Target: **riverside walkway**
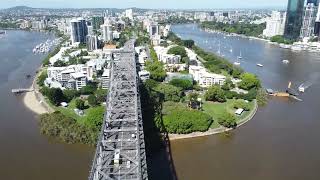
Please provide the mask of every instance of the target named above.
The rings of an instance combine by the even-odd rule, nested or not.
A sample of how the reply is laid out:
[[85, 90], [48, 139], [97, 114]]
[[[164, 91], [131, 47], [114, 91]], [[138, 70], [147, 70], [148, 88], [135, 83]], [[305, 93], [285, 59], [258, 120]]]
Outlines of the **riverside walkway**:
[[107, 98], [107, 104], [101, 133], [97, 144], [96, 151], [89, 177], [89, 180], [148, 180], [146, 157], [141, 108], [140, 98], [138, 86], [138, 81], [135, 54], [134, 45], [135, 40], [130, 40], [125, 45], [123, 49], [114, 56], [115, 58], [111, 65], [110, 86]]

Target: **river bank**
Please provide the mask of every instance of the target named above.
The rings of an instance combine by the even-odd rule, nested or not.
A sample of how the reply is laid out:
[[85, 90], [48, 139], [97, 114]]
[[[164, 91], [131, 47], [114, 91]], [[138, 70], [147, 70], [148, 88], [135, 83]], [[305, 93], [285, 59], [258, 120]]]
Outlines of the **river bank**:
[[[203, 132], [196, 132], [188, 134], [169, 134], [168, 136], [170, 141], [178, 140], [183, 139], [187, 139], [200, 137], [209, 136], [231, 131], [235, 129], [236, 128], [226, 128], [221, 126], [221, 127], [207, 130], [209, 131]], [[258, 105], [256, 99], [254, 102], [254, 108], [248, 116], [243, 119], [239, 120], [238, 123], [237, 128], [244, 125], [252, 119], [255, 115], [258, 109]]]
[[41, 66], [38, 71], [38, 72], [34, 78], [32, 84], [29, 89], [33, 89], [33, 91], [29, 92], [28, 92], [24, 95], [23, 102], [26, 107], [33, 112], [38, 115], [46, 113], [51, 113], [55, 111], [46, 103], [46, 102], [43, 95], [40, 93], [40, 89], [38, 85], [37, 84], [37, 80], [40, 75], [42, 71], [42, 66]]
[[267, 43], [278, 47], [279, 48], [285, 49], [289, 49], [295, 52], [299, 52], [304, 51], [311, 53], [320, 53], [320, 44], [317, 42], [301, 42], [299, 41], [292, 44], [287, 44], [275, 42], [273, 42], [269, 39], [267, 39], [259, 37], [251, 36], [247, 36], [242, 34], [230, 33], [223, 31], [215, 30], [208, 28], [200, 28], [202, 29], [206, 32], [211, 33], [219, 34], [219, 33], [224, 35], [227, 36], [239, 37], [240, 38], [252, 40], [257, 40], [262, 41]]

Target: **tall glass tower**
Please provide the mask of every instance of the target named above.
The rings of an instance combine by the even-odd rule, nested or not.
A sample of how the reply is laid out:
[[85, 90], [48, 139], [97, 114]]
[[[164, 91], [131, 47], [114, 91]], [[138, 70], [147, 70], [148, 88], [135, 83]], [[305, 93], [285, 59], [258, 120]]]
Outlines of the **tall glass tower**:
[[312, 3], [315, 5], [313, 6], [318, 6], [319, 2], [319, 0], [307, 0], [307, 4]]
[[304, 10], [304, 4], [305, 0], [289, 0], [288, 2], [287, 13], [285, 29], [285, 33], [284, 34], [285, 38], [292, 39], [298, 39], [300, 34], [300, 32], [302, 25], [302, 21]]

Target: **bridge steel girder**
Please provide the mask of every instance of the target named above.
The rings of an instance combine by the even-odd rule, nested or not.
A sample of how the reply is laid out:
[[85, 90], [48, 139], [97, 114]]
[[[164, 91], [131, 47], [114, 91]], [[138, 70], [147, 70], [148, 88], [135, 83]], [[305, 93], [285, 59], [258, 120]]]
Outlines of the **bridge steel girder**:
[[97, 145], [93, 162], [89, 177], [89, 180], [148, 180], [145, 145], [144, 138], [142, 117], [141, 110], [141, 104], [138, 86], [138, 81], [134, 45], [135, 40], [129, 40], [121, 51], [117, 51], [118, 61], [111, 61], [111, 75], [110, 79], [109, 92], [107, 96], [107, 105], [102, 128]]

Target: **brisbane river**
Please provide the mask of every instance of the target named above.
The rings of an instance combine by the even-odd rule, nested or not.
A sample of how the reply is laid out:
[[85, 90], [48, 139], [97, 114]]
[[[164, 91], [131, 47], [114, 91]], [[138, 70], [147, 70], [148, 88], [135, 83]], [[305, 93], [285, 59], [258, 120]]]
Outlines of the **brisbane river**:
[[[271, 98], [268, 105], [259, 109], [255, 117], [246, 124], [226, 135], [218, 135], [199, 138], [171, 141], [171, 149], [176, 173], [179, 180], [231, 180], [235, 179], [242, 180], [320, 180], [320, 174], [320, 140], [320, 94], [320, 55], [304, 52], [294, 52], [276, 47], [265, 42], [236, 37], [225, 37], [221, 34], [209, 33], [202, 31], [195, 25], [173, 25], [173, 32], [177, 33], [182, 39], [192, 39], [201, 47], [216, 54], [219, 49], [219, 43], [221, 54], [234, 63], [241, 50], [242, 58], [241, 65], [245, 70], [256, 74], [261, 78], [264, 87], [281, 91], [286, 89], [290, 80], [295, 88], [304, 82], [311, 84], [304, 94], [299, 95], [301, 102], [295, 100], [280, 98]], [[53, 141], [39, 133], [36, 115], [23, 106], [22, 96], [15, 96], [10, 93], [12, 88], [25, 88], [31, 86], [32, 78], [26, 79], [27, 74], [34, 76], [35, 72], [40, 65], [44, 55], [36, 55], [32, 54], [32, 48], [38, 44], [54, 37], [48, 34], [34, 32], [16, 31], [8, 31], [7, 35], [0, 39], [0, 145], [0, 179], [11, 180], [23, 179], [30, 180], [86, 180], [93, 156], [94, 148], [81, 145], [69, 145]], [[153, 179], [166, 180], [167, 178], [161, 177], [161, 173], [169, 168], [161, 167], [162, 161], [161, 153], [154, 153], [151, 159], [153, 168], [158, 177]], [[283, 59], [291, 60], [287, 66], [282, 63]], [[257, 63], [263, 64], [263, 68], [255, 66]]]

